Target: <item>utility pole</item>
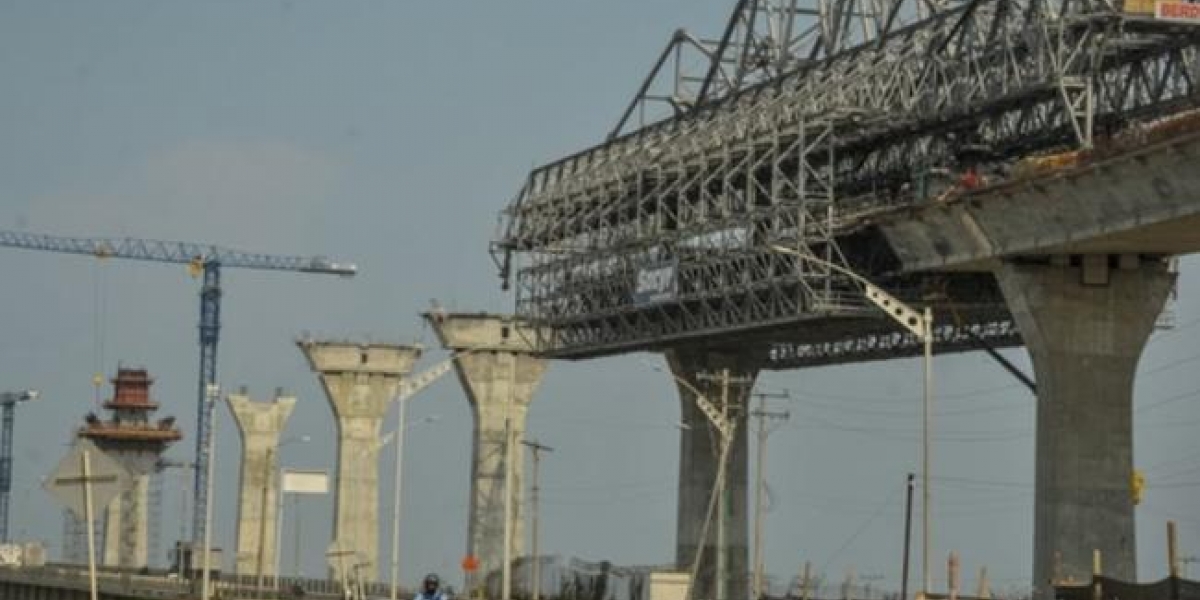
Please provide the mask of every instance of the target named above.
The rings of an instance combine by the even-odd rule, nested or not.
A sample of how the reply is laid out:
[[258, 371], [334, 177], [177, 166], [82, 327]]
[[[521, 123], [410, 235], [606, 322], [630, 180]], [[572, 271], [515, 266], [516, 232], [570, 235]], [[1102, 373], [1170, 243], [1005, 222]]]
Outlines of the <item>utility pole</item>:
[[[709, 423], [719, 436], [720, 445], [717, 460], [718, 469], [695, 554], [689, 572], [688, 586], [684, 595], [685, 600], [693, 600], [696, 581], [708, 538], [710, 519], [723, 498], [730, 450], [737, 431], [737, 421], [729, 416], [727, 408], [728, 398], [729, 372], [726, 368], [719, 379], [707, 374], [698, 375], [697, 379], [703, 381], [717, 379], [722, 382], [723, 392], [723, 406], [719, 408], [713, 405], [706, 395], [688, 380], [667, 372], [670, 377], [691, 392], [694, 401]], [[722, 561], [721, 543], [723, 539], [718, 530], [718, 568]], [[722, 573], [718, 573], [716, 588], [719, 594]], [[662, 372], [666, 372], [658, 366], [650, 364], [651, 368]], [[752, 382], [752, 378], [742, 378], [738, 381]]]
[[[717, 503], [715, 524], [716, 528], [715, 551], [714, 600], [728, 600], [728, 554], [726, 546], [726, 522], [729, 503], [728, 479], [726, 475], [726, 466], [733, 441], [733, 430], [731, 427], [721, 440], [722, 447], [718, 457], [721, 462], [717, 485]], [[721, 400], [718, 409], [720, 421], [726, 424], [737, 421], [731, 410], [730, 388], [732, 384], [749, 384], [753, 381], [748, 378], [732, 378], [728, 368], [723, 368], [717, 376], [702, 374], [696, 378], [701, 381], [717, 381], [721, 388]], [[702, 547], [706, 540], [701, 540]]]
[[[716, 537], [716, 548], [715, 600], [727, 600], [727, 587], [728, 555], [726, 545], [726, 515], [729, 503], [727, 474], [721, 478], [718, 509], [716, 521], [717, 530]], [[725, 419], [729, 420], [729, 391], [730, 377], [728, 369], [721, 369], [721, 414]], [[728, 440], [725, 445], [730, 445], [733, 440]], [[728, 461], [727, 453], [723, 460]]]
[[758, 420], [757, 439], [754, 538], [752, 600], [760, 600], [764, 594], [764, 570], [763, 531], [765, 504], [765, 478], [766, 444], [768, 437], [776, 428], [768, 426], [768, 422], [782, 422], [790, 418], [789, 411], [767, 411], [766, 401], [770, 398], [788, 399], [790, 394], [786, 391], [775, 393], [752, 393], [759, 401], [758, 407], [749, 414]]
[[540, 488], [539, 484], [540, 456], [542, 452], [553, 452], [554, 448], [540, 444], [537, 440], [522, 440], [522, 444], [530, 448], [533, 460], [532, 489], [531, 497], [532, 507], [532, 522], [531, 541], [532, 551], [531, 600], [540, 600], [540, 580], [539, 537], [539, 502]]

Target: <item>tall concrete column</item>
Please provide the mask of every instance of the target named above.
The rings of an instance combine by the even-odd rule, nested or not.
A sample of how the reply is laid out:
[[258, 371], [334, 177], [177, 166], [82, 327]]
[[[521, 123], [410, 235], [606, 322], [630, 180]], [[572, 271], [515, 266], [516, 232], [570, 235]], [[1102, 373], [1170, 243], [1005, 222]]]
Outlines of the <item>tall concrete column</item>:
[[1036, 375], [1038, 400], [1036, 441], [1034, 583], [1040, 597], [1047, 597], [1052, 577], [1085, 582], [1091, 577], [1093, 549], [1101, 551], [1105, 575], [1130, 581], [1136, 578], [1134, 511], [1130, 490], [1132, 469], [1132, 394], [1137, 363], [1175, 279], [1160, 260], [1142, 262], [1135, 256], [1087, 256], [1057, 259], [1060, 265], [1002, 265], [995, 274], [1029, 351]]
[[[419, 346], [353, 343], [301, 340], [298, 344], [315, 372], [319, 373], [321, 382], [336, 417], [338, 436], [334, 532], [333, 548], [357, 551], [364, 565], [347, 575], [370, 581], [377, 581], [379, 548], [378, 532], [380, 431], [382, 422], [402, 380], [410, 371], [422, 352]], [[341, 578], [341, 565], [345, 564], [347, 570], [353, 569], [353, 563], [333, 560], [333, 578]]]
[[[689, 383], [716, 407], [721, 407], [724, 387], [718, 379], [724, 369], [728, 369], [732, 381], [728, 391], [728, 414], [736, 423], [736, 434], [732, 442], [727, 470], [724, 539], [726, 551], [727, 600], [745, 598], [749, 593], [748, 564], [748, 462], [747, 429], [748, 399], [759, 369], [737, 351], [697, 350], [671, 350], [665, 354], [672, 375]], [[704, 551], [695, 583], [693, 597], [701, 599], [714, 599], [718, 534], [715, 514], [706, 539], [700, 540], [719, 464], [720, 436], [697, 406], [694, 393], [688, 386], [675, 381], [680, 394], [682, 422], [687, 426], [681, 430], [677, 518], [676, 567], [685, 570], [691, 568], [698, 547], [703, 543]]]
[[509, 551], [513, 560], [523, 553], [521, 505], [524, 460], [519, 441], [524, 438], [527, 410], [546, 368], [546, 361], [532, 355], [533, 331], [512, 317], [500, 315], [427, 313], [425, 317], [432, 325], [444, 347], [461, 354], [456, 362], [456, 371], [468, 397], [474, 419], [473, 447], [467, 552], [479, 560], [479, 573], [485, 575], [503, 567], [505, 510], [506, 431], [512, 446], [510, 501], [512, 523]]
[[237, 424], [242, 443], [242, 459], [240, 463], [236, 555], [235, 572], [240, 575], [274, 575], [275, 556], [278, 550], [275, 546], [278, 518], [276, 509], [278, 496], [278, 449], [280, 436], [296, 403], [296, 397], [276, 395], [273, 402], [254, 402], [243, 392], [227, 395], [227, 401]]

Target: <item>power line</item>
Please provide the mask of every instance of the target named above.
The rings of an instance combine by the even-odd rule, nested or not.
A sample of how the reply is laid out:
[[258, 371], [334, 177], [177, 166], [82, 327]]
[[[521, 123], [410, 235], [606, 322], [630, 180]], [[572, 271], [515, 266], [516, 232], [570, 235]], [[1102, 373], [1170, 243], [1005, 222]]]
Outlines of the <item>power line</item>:
[[[1016, 429], [992, 431], [971, 430], [961, 430], [953, 434], [942, 434], [934, 436], [934, 440], [941, 442], [962, 443], [1008, 441], [1028, 437], [1033, 434], [1031, 429], [1022, 428]], [[829, 429], [874, 436], [881, 439], [888, 439], [910, 441], [919, 436], [919, 431], [914, 429], [847, 425], [816, 416], [809, 416], [808, 420], [819, 424]]]
[[820, 570], [821, 572], [825, 572], [833, 561], [857, 539], [884, 511], [894, 501], [901, 488], [896, 488], [886, 497], [884, 501], [875, 512], [862, 523], [859, 527], [824, 563]]
[[1196, 487], [1200, 487], [1200, 481], [1192, 481], [1188, 482], [1180, 482], [1160, 484], [1147, 484], [1147, 487], [1154, 488], [1175, 488]]

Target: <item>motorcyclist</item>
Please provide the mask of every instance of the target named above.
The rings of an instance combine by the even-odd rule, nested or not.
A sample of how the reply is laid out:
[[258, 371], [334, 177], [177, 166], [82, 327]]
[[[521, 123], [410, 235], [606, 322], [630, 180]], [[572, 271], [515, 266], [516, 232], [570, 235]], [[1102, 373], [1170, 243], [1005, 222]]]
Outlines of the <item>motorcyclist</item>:
[[431, 573], [424, 578], [422, 585], [422, 590], [415, 596], [414, 600], [450, 600], [448, 594], [440, 589], [440, 580], [437, 574]]

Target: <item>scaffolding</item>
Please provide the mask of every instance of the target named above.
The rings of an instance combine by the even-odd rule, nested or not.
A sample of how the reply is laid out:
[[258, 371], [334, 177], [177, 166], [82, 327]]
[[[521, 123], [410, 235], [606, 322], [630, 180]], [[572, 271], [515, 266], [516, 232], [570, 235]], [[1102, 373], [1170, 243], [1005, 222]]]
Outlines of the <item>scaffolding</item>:
[[164, 478], [161, 470], [157, 469], [149, 474], [148, 490], [147, 539], [148, 567], [157, 568], [165, 566], [166, 557], [162, 550], [162, 523]]
[[[69, 564], [87, 564], [86, 523], [67, 508], [62, 510], [63, 532], [61, 552], [62, 561]], [[104, 548], [106, 517], [98, 520], [98, 526], [94, 528], [93, 537], [97, 548]]]
[[[865, 274], [914, 299], [950, 285], [943, 276], [897, 275], [898, 260], [868, 221], [855, 217], [876, 209], [929, 201], [929, 174], [979, 161], [997, 169], [1028, 155], [1090, 147], [1094, 131], [1109, 131], [1176, 111], [1195, 101], [1200, 40], [1186, 27], [1121, 12], [1121, 6], [1102, 0], [838, 0], [802, 6], [795, 0], [740, 0], [721, 39], [711, 42], [677, 31], [605, 143], [535, 169], [505, 211], [493, 252], [505, 282], [516, 286], [516, 313], [538, 327], [537, 351], [552, 357], [575, 358], [666, 347], [701, 337], [709, 343], [829, 345], [807, 333], [815, 321], [844, 320], [841, 339], [861, 338], [877, 328], [881, 315], [867, 315], [851, 282], [832, 265]], [[994, 282], [971, 278], [946, 300], [965, 318], [962, 326], [998, 333], [993, 345], [1020, 343], [1014, 328], [987, 325], [1010, 319]], [[686, 51], [709, 62], [691, 74], [682, 67]], [[668, 107], [658, 120], [633, 121], [653, 106]], [[820, 262], [777, 253], [780, 244]]]

